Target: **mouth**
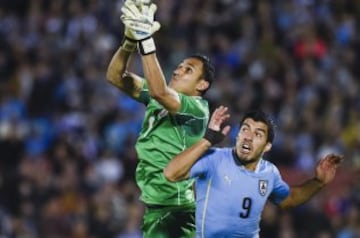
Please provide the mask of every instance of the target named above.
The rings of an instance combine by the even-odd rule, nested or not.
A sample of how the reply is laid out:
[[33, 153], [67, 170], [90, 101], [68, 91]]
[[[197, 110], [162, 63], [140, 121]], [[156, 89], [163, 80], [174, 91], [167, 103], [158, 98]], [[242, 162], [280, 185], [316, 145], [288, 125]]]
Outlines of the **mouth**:
[[173, 75], [171, 78], [172, 81], [177, 81], [178, 79], [178, 77]]
[[252, 151], [251, 144], [246, 142], [243, 142], [240, 147], [240, 149], [241, 153], [246, 154], [248, 154]]

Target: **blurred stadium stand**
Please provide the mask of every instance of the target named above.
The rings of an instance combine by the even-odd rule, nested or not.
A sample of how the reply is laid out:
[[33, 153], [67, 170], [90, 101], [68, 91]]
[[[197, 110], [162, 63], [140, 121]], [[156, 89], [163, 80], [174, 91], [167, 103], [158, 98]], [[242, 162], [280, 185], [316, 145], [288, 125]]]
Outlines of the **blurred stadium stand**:
[[[141, 238], [140, 228], [143, 206], [138, 200], [139, 192], [134, 181], [134, 170], [136, 165], [135, 140], [141, 126], [144, 107], [135, 103], [105, 81], [106, 66], [121, 41], [123, 28], [119, 18], [122, 0], [0, 0], [0, 238], [101, 238], [105, 237], [124, 238]], [[291, 184], [297, 184], [312, 175], [315, 162], [324, 154], [332, 151], [343, 154], [346, 159], [334, 182], [308, 203], [290, 211], [282, 212], [270, 204], [265, 209], [262, 222], [262, 238], [360, 238], [360, 1], [352, 0], [154, 0], [158, 5], [157, 18], [163, 26], [155, 36], [159, 58], [167, 78], [182, 58], [196, 52], [207, 53], [216, 64], [217, 80], [206, 96], [213, 108], [220, 104], [229, 105], [232, 116], [232, 131], [224, 145], [233, 143], [242, 113], [249, 108], [260, 107], [272, 115], [278, 126], [273, 149], [266, 157], [280, 167], [283, 176]], [[141, 61], [135, 56], [132, 70], [141, 73]]]

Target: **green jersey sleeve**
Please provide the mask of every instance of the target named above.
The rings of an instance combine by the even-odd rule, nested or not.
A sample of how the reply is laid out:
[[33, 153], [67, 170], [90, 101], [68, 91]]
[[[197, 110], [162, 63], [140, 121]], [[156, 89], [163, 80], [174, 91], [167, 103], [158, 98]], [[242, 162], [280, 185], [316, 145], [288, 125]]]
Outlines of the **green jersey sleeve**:
[[150, 102], [150, 98], [148, 84], [146, 80], [144, 78], [142, 87], [139, 98], [136, 98], [137, 101], [146, 105]]

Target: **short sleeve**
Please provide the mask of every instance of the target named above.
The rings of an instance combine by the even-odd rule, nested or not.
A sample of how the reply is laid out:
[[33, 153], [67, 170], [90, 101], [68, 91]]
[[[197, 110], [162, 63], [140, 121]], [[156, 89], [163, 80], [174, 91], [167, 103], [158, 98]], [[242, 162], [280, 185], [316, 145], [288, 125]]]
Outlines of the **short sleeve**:
[[204, 155], [197, 160], [197, 161], [192, 167], [190, 171], [190, 178], [203, 177], [210, 173], [214, 166], [213, 163], [213, 155], [215, 154], [215, 150], [213, 149], [209, 149]]
[[148, 88], [148, 84], [146, 80], [143, 80], [143, 83], [142, 88], [140, 94], [141, 95], [137, 98], [135, 100], [146, 105], [149, 104], [150, 100], [149, 90]]
[[278, 169], [274, 166], [274, 187], [272, 192], [269, 198], [270, 201], [278, 205], [279, 204], [289, 195], [290, 189], [288, 185], [282, 178], [280, 173]]
[[179, 93], [179, 97], [181, 102], [181, 107], [178, 113], [190, 114], [194, 116], [201, 117], [207, 117], [209, 116], [208, 105], [207, 101], [198, 96], [189, 96]]

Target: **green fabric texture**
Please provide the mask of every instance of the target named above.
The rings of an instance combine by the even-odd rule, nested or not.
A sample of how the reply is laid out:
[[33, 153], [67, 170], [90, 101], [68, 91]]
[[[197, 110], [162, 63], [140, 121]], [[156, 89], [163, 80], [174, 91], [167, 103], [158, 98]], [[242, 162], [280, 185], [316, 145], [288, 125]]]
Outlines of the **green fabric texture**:
[[204, 134], [209, 118], [208, 102], [200, 97], [192, 97], [179, 94], [181, 102], [181, 109], [174, 115], [169, 113], [155, 100], [151, 98], [146, 98], [145, 91], [140, 99], [147, 105], [145, 116], [140, 134], [136, 143], [136, 149], [138, 157], [138, 165], [136, 171], [136, 180], [138, 185], [141, 190], [141, 195], [140, 199], [147, 204], [156, 204], [174, 206], [193, 204], [195, 202], [192, 188], [193, 180], [182, 181], [174, 183], [167, 181], [163, 174], [163, 170], [172, 158], [201, 139]]
[[144, 238], [195, 238], [195, 206], [189, 206], [187, 207], [169, 207], [158, 209], [148, 208], [145, 213], [144, 218], [142, 229]]

